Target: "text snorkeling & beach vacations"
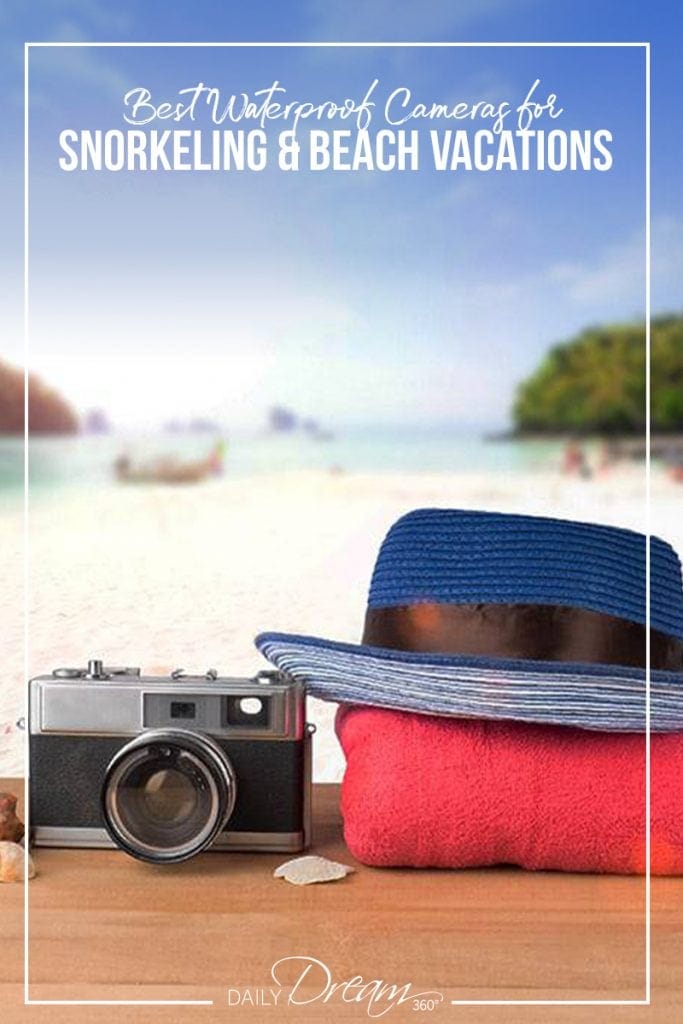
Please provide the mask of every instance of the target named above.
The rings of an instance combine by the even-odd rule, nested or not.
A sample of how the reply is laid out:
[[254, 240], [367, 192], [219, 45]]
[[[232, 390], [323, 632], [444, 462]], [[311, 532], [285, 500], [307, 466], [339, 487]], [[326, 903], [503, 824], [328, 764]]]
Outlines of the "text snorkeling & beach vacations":
[[[521, 171], [608, 170], [612, 167], [611, 134], [604, 130], [505, 131], [497, 135], [487, 129], [470, 133], [464, 129], [442, 131], [430, 130], [426, 146], [421, 147], [418, 131], [381, 129], [377, 132], [340, 130], [312, 130], [303, 144], [293, 139], [291, 130], [278, 135], [276, 161], [280, 170], [343, 171], [417, 171], [426, 166], [437, 171]], [[264, 129], [244, 130], [89, 130], [78, 131], [67, 129], [61, 132], [59, 166], [64, 171], [264, 171], [269, 165], [269, 143]], [[423, 151], [427, 152], [427, 161], [420, 159]]]

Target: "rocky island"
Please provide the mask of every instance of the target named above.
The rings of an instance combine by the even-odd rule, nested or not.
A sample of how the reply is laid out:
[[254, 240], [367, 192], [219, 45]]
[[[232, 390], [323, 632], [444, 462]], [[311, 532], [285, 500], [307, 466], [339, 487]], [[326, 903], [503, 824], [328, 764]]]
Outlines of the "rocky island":
[[[73, 434], [79, 431], [78, 415], [58, 393], [47, 386], [37, 377], [29, 375], [29, 427], [31, 434]], [[0, 435], [21, 435], [24, 431], [24, 376], [23, 371], [0, 360]]]

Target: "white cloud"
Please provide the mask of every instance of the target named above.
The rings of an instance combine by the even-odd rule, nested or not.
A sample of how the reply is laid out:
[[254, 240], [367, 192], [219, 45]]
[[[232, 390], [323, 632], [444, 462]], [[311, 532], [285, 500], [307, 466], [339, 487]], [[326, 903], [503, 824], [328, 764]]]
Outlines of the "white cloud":
[[115, 33], [122, 32], [130, 28], [131, 22], [129, 15], [114, 5], [96, 0], [31, 0], [30, 5], [24, 0], [5, 0], [0, 7], [0, 26], [7, 37], [14, 28], [16, 36], [24, 38], [26, 22], [29, 17], [34, 28], [31, 39], [48, 41], [57, 38], [56, 33], [60, 24], [65, 20], [78, 20], [85, 30], [91, 29], [95, 33]]
[[428, 3], [419, 3], [414, 0], [348, 0], [343, 4], [334, 4], [326, 0], [309, 0], [308, 10], [312, 20], [312, 35], [318, 40], [403, 40], [412, 41], [432, 39], [445, 33], [452, 33], [509, 9], [517, 11], [535, 0], [457, 0], [432, 0]]
[[644, 254], [643, 239], [632, 238], [606, 247], [594, 262], [568, 261], [557, 263], [548, 269], [547, 279], [575, 303], [585, 305], [591, 305], [602, 302], [618, 302], [636, 304], [642, 295], [644, 283]]
[[[20, 68], [24, 58], [23, 39], [38, 42], [86, 42], [92, 40], [117, 40], [130, 34], [132, 24], [129, 16], [111, 5], [105, 5], [96, 0], [35, 0], [29, 5], [18, 0], [6, 0], [0, 7], [0, 59], [6, 67]], [[118, 97], [128, 88], [127, 81], [107, 52], [95, 49], [54, 47], [31, 50], [30, 63], [32, 69], [43, 69], [51, 75], [64, 79], [68, 78], [93, 90]], [[23, 106], [23, 90], [14, 89], [9, 98], [14, 106]], [[41, 106], [47, 107], [52, 103], [47, 89], [37, 97]]]
[[[547, 279], [578, 306], [604, 308], [621, 307], [622, 315], [641, 312], [644, 300], [645, 272], [644, 232], [605, 246], [592, 262], [559, 262], [548, 269]], [[680, 283], [683, 276], [683, 223], [674, 216], [662, 215], [654, 219], [652, 225], [652, 262], [653, 308], [679, 307], [681, 301]]]
[[[33, 73], [39, 72], [42, 83], [56, 78], [78, 84], [119, 100], [130, 86], [129, 80], [118, 68], [110, 55], [111, 51], [87, 47], [51, 47], [51, 48], [31, 50], [30, 65]], [[64, 21], [56, 27], [50, 40], [61, 42], [87, 42], [91, 35], [80, 27], [77, 23]]]
[[334, 395], [340, 384], [326, 360], [330, 348], [347, 349], [355, 332], [363, 330], [362, 316], [346, 300], [342, 293], [331, 289], [303, 297], [294, 287], [231, 288], [228, 298], [219, 280], [214, 288], [195, 289], [193, 302], [188, 297], [182, 280], [172, 282], [168, 276], [164, 295], [153, 289], [143, 297], [122, 304], [116, 296], [136, 294], [119, 276], [107, 290], [90, 289], [88, 297], [79, 299], [78, 286], [36, 297], [32, 305], [31, 367], [70, 399], [78, 409], [102, 405], [118, 424], [157, 424], [182, 409], [188, 416], [202, 413], [249, 425], [261, 421], [264, 408], [273, 401], [291, 401], [305, 409], [300, 393], [312, 390], [311, 380]]

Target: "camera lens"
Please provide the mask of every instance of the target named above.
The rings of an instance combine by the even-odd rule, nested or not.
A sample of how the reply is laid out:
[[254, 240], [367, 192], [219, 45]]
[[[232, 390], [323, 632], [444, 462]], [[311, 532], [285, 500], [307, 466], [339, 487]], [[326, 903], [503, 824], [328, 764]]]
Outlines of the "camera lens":
[[216, 743], [204, 735], [178, 730], [153, 730], [141, 734], [120, 750], [112, 760], [106, 772], [102, 790], [102, 807], [106, 828], [116, 844], [136, 858], [157, 863], [168, 863], [186, 860], [209, 846], [226, 824], [234, 807], [236, 795], [236, 781], [234, 771], [227, 757]]

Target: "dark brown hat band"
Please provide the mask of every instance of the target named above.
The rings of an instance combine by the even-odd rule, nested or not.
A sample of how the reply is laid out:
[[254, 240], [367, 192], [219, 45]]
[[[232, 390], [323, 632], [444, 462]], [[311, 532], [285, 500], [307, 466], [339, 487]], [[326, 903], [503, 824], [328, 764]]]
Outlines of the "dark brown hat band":
[[[550, 605], [484, 603], [464, 605], [433, 603], [367, 609], [362, 643], [370, 645], [406, 651], [479, 655], [500, 658], [604, 664], [644, 668], [646, 659], [646, 629], [643, 625], [606, 614], [580, 608]], [[680, 671], [683, 667], [683, 643], [658, 631], [650, 630], [651, 667], [656, 670]]]

